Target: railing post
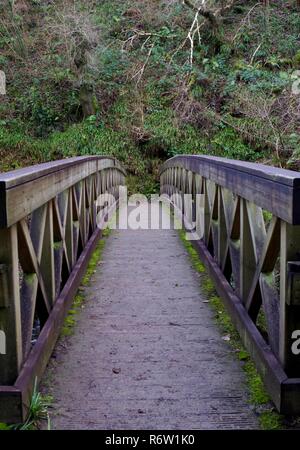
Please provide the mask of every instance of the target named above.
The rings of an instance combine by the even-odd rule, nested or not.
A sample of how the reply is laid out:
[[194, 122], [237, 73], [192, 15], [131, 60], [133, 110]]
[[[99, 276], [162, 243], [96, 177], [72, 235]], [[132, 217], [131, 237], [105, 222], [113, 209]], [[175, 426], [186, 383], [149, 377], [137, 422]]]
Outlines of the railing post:
[[222, 267], [223, 262], [226, 249], [226, 243], [227, 245], [226, 239], [227, 233], [226, 224], [225, 213], [222, 194], [222, 189], [219, 185], [218, 190], [218, 256], [217, 254], [219, 266]]
[[22, 345], [21, 326], [20, 303], [20, 287], [18, 253], [18, 247], [17, 226], [15, 225], [7, 229], [0, 229], [0, 262], [2, 269], [0, 276], [0, 285], [6, 288], [0, 294], [0, 327], [2, 339], [5, 339], [5, 348], [2, 348], [4, 354], [0, 354], [0, 384], [5, 385], [9, 385], [14, 383], [18, 375], [22, 361]]
[[287, 374], [291, 377], [300, 377], [300, 355], [294, 353], [292, 348], [294, 341], [293, 334], [296, 330], [300, 330], [300, 273], [297, 273], [297, 263], [300, 263], [300, 226], [293, 226], [281, 220], [281, 237], [280, 260], [280, 319], [279, 342], [279, 353], [281, 362]]
[[242, 199], [240, 203], [240, 292], [239, 292], [241, 299], [244, 303], [246, 302], [251, 288], [251, 284], [255, 273], [256, 267], [256, 262], [254, 253], [253, 248], [251, 232], [248, 214], [247, 209], [247, 203], [245, 199]]

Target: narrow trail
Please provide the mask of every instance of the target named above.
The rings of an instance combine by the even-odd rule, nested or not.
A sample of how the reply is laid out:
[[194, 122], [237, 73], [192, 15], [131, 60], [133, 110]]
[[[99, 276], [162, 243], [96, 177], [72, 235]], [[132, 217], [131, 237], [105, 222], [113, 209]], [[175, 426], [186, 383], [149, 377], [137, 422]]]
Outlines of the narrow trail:
[[152, 230], [146, 231], [116, 230], [108, 237], [101, 262], [89, 285], [85, 290], [86, 302], [72, 336], [65, 342], [59, 342], [45, 376], [45, 382], [51, 385], [50, 393], [55, 397], [51, 414], [51, 429], [239, 429], [259, 429], [258, 421], [249, 404], [241, 363], [236, 359], [230, 346], [223, 341], [201, 287], [202, 277], [193, 268], [176, 230]]

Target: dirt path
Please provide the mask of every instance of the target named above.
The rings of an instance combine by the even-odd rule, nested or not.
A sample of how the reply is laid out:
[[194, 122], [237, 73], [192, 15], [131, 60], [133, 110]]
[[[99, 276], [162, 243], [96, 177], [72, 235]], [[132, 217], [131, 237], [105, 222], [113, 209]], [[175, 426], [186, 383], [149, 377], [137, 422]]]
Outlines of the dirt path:
[[86, 303], [76, 325], [74, 335], [68, 339], [66, 345], [59, 344], [45, 377], [51, 385], [51, 390], [55, 400], [50, 423], [53, 429], [241, 429], [258, 428], [258, 421], [248, 402], [243, 372], [229, 345], [224, 341], [213, 319], [213, 315], [200, 288], [201, 276], [193, 270], [187, 253], [176, 232], [163, 230], [151, 231], [126, 231], [113, 231], [107, 241], [103, 255], [103, 261], [85, 291]]

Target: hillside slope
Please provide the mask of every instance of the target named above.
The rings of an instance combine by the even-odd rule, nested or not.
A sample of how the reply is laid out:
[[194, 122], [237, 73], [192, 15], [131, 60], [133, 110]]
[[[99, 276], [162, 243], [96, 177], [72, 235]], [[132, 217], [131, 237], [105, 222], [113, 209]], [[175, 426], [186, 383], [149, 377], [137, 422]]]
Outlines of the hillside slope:
[[207, 0], [205, 12], [193, 8], [198, 2], [175, 0], [88, 1], [74, 0], [6, 0], [0, 3], [0, 70], [5, 72], [7, 80], [7, 96], [0, 95], [0, 170], [8, 170], [35, 162], [83, 154], [113, 154], [125, 163], [130, 174], [144, 177], [139, 189], [147, 193], [154, 192], [157, 186], [157, 174], [160, 161], [178, 153], [204, 153], [255, 161], [260, 160], [270, 164], [298, 169], [300, 158], [300, 96], [297, 91], [300, 66], [300, 15], [297, 1], [271, 0], [269, 8], [264, 1], [243, 1]]

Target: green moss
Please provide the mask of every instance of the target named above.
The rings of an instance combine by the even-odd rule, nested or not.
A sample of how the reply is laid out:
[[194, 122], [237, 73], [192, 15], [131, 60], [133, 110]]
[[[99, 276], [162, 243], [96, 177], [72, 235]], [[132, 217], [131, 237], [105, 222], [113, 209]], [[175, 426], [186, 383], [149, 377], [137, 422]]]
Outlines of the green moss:
[[194, 247], [192, 243], [186, 239], [186, 234], [184, 230], [179, 230], [180, 237], [183, 243], [189, 254], [193, 267], [196, 271], [200, 273], [204, 273], [206, 270], [204, 265], [200, 260], [198, 256], [198, 254]]
[[105, 245], [105, 240], [101, 239], [96, 249], [91, 257], [88, 267], [84, 276], [82, 280], [82, 285], [84, 286], [88, 285], [89, 282], [92, 276], [95, 272], [97, 265], [102, 253], [103, 249]]
[[242, 351], [239, 351], [237, 355], [238, 355], [239, 360], [244, 361], [248, 359], [249, 357], [248, 351], [247, 353], [245, 350], [240, 350]]
[[243, 368], [246, 374], [247, 380], [250, 390], [250, 400], [252, 404], [256, 405], [262, 405], [267, 403], [271, 400], [269, 396], [265, 391], [261, 377], [259, 376], [253, 363], [249, 358], [249, 357]]
[[63, 328], [62, 326], [61, 332], [61, 336], [70, 336], [72, 335], [74, 331], [74, 327], [76, 323], [76, 316], [80, 311], [84, 302], [84, 296], [81, 294], [77, 294], [74, 299], [73, 303], [72, 308], [68, 313], [64, 321]]
[[[74, 333], [74, 328], [76, 324], [77, 315], [79, 314], [83, 306], [85, 299], [83, 293], [80, 289], [74, 299], [71, 309], [69, 310], [64, 322], [61, 332], [61, 336], [65, 337], [70, 336]], [[99, 242], [95, 250], [92, 255], [88, 266], [82, 281], [81, 286], [87, 286], [89, 283], [93, 274], [94, 274], [97, 266], [102, 254], [105, 244], [105, 238], [110, 234], [110, 229], [106, 228], [102, 234], [103, 238]]]
[[263, 216], [265, 223], [266, 227], [270, 224], [273, 217], [273, 214], [270, 212], [266, 210], [263, 210]]
[[265, 389], [262, 380], [255, 367], [250, 355], [243, 346], [238, 333], [227, 312], [221, 298], [217, 295], [213, 281], [209, 277], [204, 265], [201, 261], [197, 252], [194, 248], [192, 243], [186, 239], [186, 232], [180, 229], [179, 234], [181, 239], [190, 256], [194, 268], [205, 275], [201, 280], [201, 287], [207, 295], [209, 299], [209, 304], [213, 310], [215, 315], [215, 320], [222, 332], [230, 337], [229, 343], [232, 347], [238, 359], [244, 363], [243, 368], [246, 375], [246, 379], [250, 397], [249, 400], [252, 405], [261, 408], [259, 412], [259, 420], [262, 429], [279, 429], [283, 428], [283, 417], [275, 411], [270, 402], [270, 398]]
[[54, 250], [58, 250], [62, 248], [63, 244], [62, 241], [58, 241], [53, 243], [53, 248]]
[[36, 279], [36, 274], [24, 274], [24, 278], [27, 284], [28, 284], [32, 285]]
[[211, 279], [208, 278], [204, 280], [202, 285], [204, 290], [207, 294], [210, 294], [214, 292], [214, 285]]
[[266, 411], [261, 413], [260, 417], [260, 421], [261, 427], [264, 430], [275, 430], [282, 429], [282, 416], [271, 410], [270, 411]]

